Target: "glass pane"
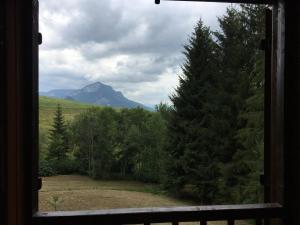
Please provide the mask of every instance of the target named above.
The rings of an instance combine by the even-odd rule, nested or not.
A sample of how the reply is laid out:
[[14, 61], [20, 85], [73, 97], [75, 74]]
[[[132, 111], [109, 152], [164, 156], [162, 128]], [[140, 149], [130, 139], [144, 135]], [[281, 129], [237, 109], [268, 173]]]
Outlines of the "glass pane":
[[263, 188], [259, 182], [263, 169], [264, 123], [264, 52], [257, 47], [264, 36], [265, 6], [185, 2], [164, 2], [155, 6], [154, 1], [126, 0], [79, 0], [73, 1], [40, 0], [40, 29], [43, 34], [43, 43], [40, 49], [40, 106], [39, 142], [40, 152], [40, 172], [43, 182], [39, 195], [40, 211], [109, 209], [113, 208], [179, 206], [246, 203], [263, 202]]

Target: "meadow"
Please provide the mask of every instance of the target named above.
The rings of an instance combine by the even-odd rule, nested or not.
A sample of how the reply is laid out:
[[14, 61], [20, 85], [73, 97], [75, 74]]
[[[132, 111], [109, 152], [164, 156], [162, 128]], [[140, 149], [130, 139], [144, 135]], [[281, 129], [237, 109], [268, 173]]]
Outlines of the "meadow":
[[52, 202], [54, 197], [58, 197], [60, 203], [57, 204], [57, 210], [91, 210], [100, 209], [123, 208], [156, 207], [161, 206], [166, 206], [193, 205], [193, 203], [191, 202], [179, 200], [168, 196], [163, 193], [157, 185], [144, 183], [135, 181], [113, 180], [94, 180], [86, 176], [74, 175], [58, 175], [60, 176], [47, 177], [43, 178], [43, 187], [40, 192], [40, 210], [45, 211], [55, 210]]
[[[43, 180], [42, 188], [39, 193], [39, 209], [42, 211], [53, 211], [57, 210], [61, 211], [76, 210], [88, 210], [122, 208], [162, 207], [183, 206], [197, 205], [195, 202], [175, 198], [167, 195], [160, 189], [158, 185], [139, 182], [135, 181], [113, 180], [94, 180], [86, 176], [72, 175], [58, 175], [60, 176], [44, 177]], [[210, 222], [209, 225], [223, 225], [228, 224], [225, 222]], [[249, 225], [249, 222], [243, 221], [238, 221], [236, 225]], [[200, 224], [195, 222], [196, 223], [179, 223], [183, 225], [189, 225]], [[54, 201], [55, 197], [57, 199], [55, 207]]]
[[100, 108], [100, 106], [93, 106], [95, 105], [81, 103], [69, 100], [53, 98], [43, 96], [39, 96], [39, 125], [40, 129], [44, 130], [48, 130], [51, 126], [55, 112], [57, 109], [57, 105], [60, 104], [63, 110], [63, 114], [64, 118], [67, 122], [72, 120], [73, 119], [75, 115], [79, 114], [85, 111], [89, 108], [94, 107]]

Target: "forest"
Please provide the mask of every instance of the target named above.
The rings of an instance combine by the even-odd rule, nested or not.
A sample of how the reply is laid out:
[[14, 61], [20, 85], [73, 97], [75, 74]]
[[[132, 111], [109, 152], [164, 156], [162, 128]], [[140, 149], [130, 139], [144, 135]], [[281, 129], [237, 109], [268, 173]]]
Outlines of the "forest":
[[174, 92], [170, 94], [171, 105], [159, 103], [153, 112], [140, 108], [133, 109], [104, 107], [91, 107], [76, 115], [69, 123], [64, 119], [64, 108], [58, 104], [52, 125], [48, 133], [49, 140], [46, 147], [47, 151], [40, 163], [40, 176], [48, 176], [59, 174], [80, 174], [89, 176], [95, 179], [114, 179], [135, 180], [160, 184], [168, 193], [179, 196], [191, 196], [203, 204], [248, 203], [261, 202], [263, 198], [263, 188], [258, 179], [263, 170], [264, 122], [264, 52], [259, 49], [261, 40], [265, 37], [265, 6], [251, 5], [228, 6], [226, 13], [218, 19], [220, 29], [213, 31], [199, 20], [183, 49], [185, 60], [181, 66], [180, 81]]

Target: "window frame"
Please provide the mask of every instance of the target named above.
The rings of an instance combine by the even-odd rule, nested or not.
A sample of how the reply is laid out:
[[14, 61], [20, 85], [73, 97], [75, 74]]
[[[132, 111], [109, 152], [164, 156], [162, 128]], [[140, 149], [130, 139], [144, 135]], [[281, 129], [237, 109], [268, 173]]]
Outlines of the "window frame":
[[[5, 87], [3, 96], [6, 102], [12, 101], [8, 108], [1, 116], [15, 122], [9, 122], [13, 127], [4, 127], [8, 134], [7, 144], [3, 141], [3, 147], [7, 150], [0, 159], [6, 158], [5, 162], [11, 162], [15, 160], [15, 164], [9, 165], [2, 164], [7, 168], [1, 177], [5, 180], [6, 184], [3, 189], [7, 192], [7, 199], [15, 199], [13, 203], [7, 206], [8, 211], [14, 207], [19, 210], [13, 215], [24, 219], [32, 224], [54, 224], [62, 220], [66, 224], [80, 225], [85, 220], [87, 224], [108, 222], [112, 224], [120, 224], [130, 222], [140, 222], [139, 217], [140, 209], [124, 209], [123, 213], [116, 209], [109, 211], [105, 210], [57, 213], [44, 214], [38, 211], [38, 191], [41, 185], [38, 175], [38, 45], [41, 40], [38, 30], [38, 0], [30, 0], [26, 1], [18, 0], [6, 0], [6, 18], [15, 17], [12, 21], [5, 20], [6, 25], [10, 25], [15, 28], [7, 31], [5, 39], [8, 44], [7, 48], [13, 53], [6, 52], [7, 62], [5, 69], [7, 81], [4, 79]], [[268, 90], [271, 99], [265, 101], [271, 106], [266, 116], [270, 120], [265, 131], [270, 136], [267, 146], [270, 150], [265, 157], [267, 161], [265, 170], [269, 175], [269, 179], [265, 179], [265, 186], [267, 194], [266, 202], [275, 202], [283, 203], [283, 192], [282, 188], [283, 176], [283, 163], [280, 159], [283, 154], [283, 132], [284, 126], [283, 122], [284, 94], [283, 78], [284, 72], [284, 35], [284, 1], [278, 0], [205, 0], [180, 0], [184, 1], [237, 3], [270, 4], [273, 8], [273, 23], [271, 48], [268, 52], [270, 67], [265, 69], [271, 75]], [[215, 217], [221, 219], [219, 213], [226, 215], [237, 215], [232, 219], [239, 219], [238, 215], [244, 215], [243, 211], [250, 213], [251, 218], [263, 218], [261, 212], [272, 217], [283, 217], [283, 210], [280, 204], [257, 204], [255, 205], [248, 205], [222, 206], [215, 206], [211, 208], [200, 207], [196, 208], [182, 207], [170, 209], [162, 208], [150, 209], [142, 214], [144, 218], [163, 218], [163, 214], [170, 222], [178, 222], [169, 220], [183, 213], [186, 215], [178, 218], [185, 219], [187, 214], [192, 218], [194, 213], [199, 220], [213, 218], [206, 215], [215, 212]], [[14, 147], [10, 143], [14, 142], [10, 138], [16, 137], [17, 143]], [[21, 186], [13, 190], [8, 189], [18, 184]], [[147, 220], [143, 223], [150, 223], [158, 220]], [[17, 61], [14, 55], [19, 55], [21, 60]], [[13, 70], [14, 66], [21, 70]], [[8, 215], [7, 221], [13, 217]], [[16, 194], [22, 197], [17, 199]], [[18, 39], [18, 35], [24, 38]], [[280, 165], [276, 165], [279, 159]], [[241, 218], [249, 218], [248, 215]], [[28, 152], [28, 148], [33, 150]], [[17, 214], [22, 211], [22, 215]]]

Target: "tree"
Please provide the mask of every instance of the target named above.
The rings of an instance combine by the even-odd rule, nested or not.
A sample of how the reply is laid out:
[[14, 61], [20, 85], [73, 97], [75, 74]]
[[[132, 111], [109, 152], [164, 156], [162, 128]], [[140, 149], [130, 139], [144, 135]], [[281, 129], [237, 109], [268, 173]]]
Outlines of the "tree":
[[116, 118], [117, 114], [115, 110], [111, 108], [107, 107], [100, 110], [99, 111], [95, 120], [97, 128], [97, 134], [94, 139], [95, 147], [93, 155], [93, 162], [92, 166], [93, 170], [92, 177], [99, 179], [99, 178], [104, 179], [111, 178], [113, 167], [115, 163], [115, 159], [116, 137], [117, 128], [116, 123]]
[[91, 108], [75, 117], [72, 123], [72, 142], [76, 150], [74, 153], [78, 167], [78, 171], [83, 174], [87, 174], [94, 178], [108, 178], [112, 176], [113, 167], [115, 163], [115, 153], [117, 144], [116, 139], [117, 135], [116, 130], [117, 113], [114, 109], [107, 107], [103, 108]]
[[155, 111], [159, 113], [162, 118], [163, 118], [165, 122], [168, 121], [169, 117], [170, 119], [170, 114], [172, 107], [169, 105], [165, 103], [161, 103], [163, 102], [159, 103], [158, 105], [155, 105]]
[[216, 38], [220, 52], [220, 61], [222, 65], [223, 87], [223, 102], [227, 107], [229, 113], [223, 115], [229, 123], [229, 128], [226, 132], [226, 139], [221, 160], [224, 173], [224, 178], [226, 182], [226, 190], [227, 202], [234, 203], [257, 202], [257, 198], [260, 187], [259, 182], [259, 173], [262, 164], [263, 140], [263, 74], [264, 70], [263, 65], [263, 56], [258, 48], [258, 44], [264, 36], [264, 19], [265, 7], [254, 5], [241, 5], [239, 8], [229, 7], [225, 15], [219, 18], [220, 30], [215, 32]]
[[264, 37], [264, 6], [256, 6], [242, 5], [238, 8], [229, 7], [225, 15], [219, 19], [220, 29], [212, 35], [209, 29], [200, 21], [185, 48], [184, 54], [187, 59], [182, 68], [179, 87], [171, 98], [173, 105], [168, 122], [168, 139], [170, 143], [167, 149], [167, 173], [166, 185], [176, 192], [187, 190], [206, 204], [215, 203], [254, 202], [258, 200], [260, 186], [258, 175], [262, 168], [263, 124], [263, 64], [262, 55], [257, 48], [259, 41]]
[[173, 104], [170, 121], [168, 125], [169, 133], [169, 139], [170, 144], [167, 149], [169, 160], [167, 168], [167, 186], [172, 188], [175, 192], [179, 192], [188, 187], [203, 203], [210, 203], [218, 197], [220, 185], [220, 171], [218, 155], [221, 146], [218, 132], [221, 128], [223, 121], [217, 118], [218, 113], [221, 109], [219, 103], [219, 85], [218, 74], [219, 67], [218, 60], [218, 49], [216, 44], [213, 39], [210, 29], [200, 21], [197, 25], [194, 32], [185, 48], [184, 53], [186, 60], [182, 68], [183, 73], [181, 77], [179, 86], [176, 90], [176, 94], [171, 97]]
[[258, 49], [257, 44], [265, 35], [264, 22], [265, 7], [254, 5], [241, 5], [241, 9], [239, 12], [239, 17], [244, 27], [244, 33], [247, 43], [244, 47], [245, 61], [242, 67], [247, 72], [244, 76], [247, 80], [247, 92], [243, 96], [243, 103], [240, 108], [237, 118], [237, 128], [235, 134], [236, 150], [232, 157], [230, 182], [233, 186], [232, 190], [234, 202], [245, 203], [250, 203], [262, 201], [263, 191], [259, 181], [259, 176], [263, 171], [263, 157], [264, 135], [264, 59], [263, 52]]
[[72, 143], [74, 147], [74, 155], [75, 155], [78, 172], [82, 174], [87, 174], [92, 176], [93, 172], [93, 158], [96, 145], [95, 141], [96, 141], [98, 134], [97, 125], [96, 120], [99, 109], [95, 108], [90, 108], [85, 112], [81, 113], [75, 117], [71, 125], [72, 135]]
[[50, 133], [49, 137], [49, 141], [48, 152], [46, 159], [52, 162], [54, 167], [58, 174], [59, 173], [65, 173], [65, 165], [67, 157], [67, 153], [69, 149], [68, 142], [68, 137], [67, 130], [62, 113], [62, 110], [60, 105], [58, 103], [57, 108], [54, 117], [52, 127], [49, 132]]

